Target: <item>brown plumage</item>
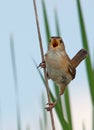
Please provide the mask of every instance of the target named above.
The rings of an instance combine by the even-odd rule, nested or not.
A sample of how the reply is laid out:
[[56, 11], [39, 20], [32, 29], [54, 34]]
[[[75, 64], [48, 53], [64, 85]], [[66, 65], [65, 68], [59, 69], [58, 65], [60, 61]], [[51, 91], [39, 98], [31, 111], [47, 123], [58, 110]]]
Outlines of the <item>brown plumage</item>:
[[[70, 59], [66, 52], [63, 40], [59, 37], [51, 37], [50, 42], [49, 40], [48, 50], [46, 54], [45, 55], [45, 61], [38, 66], [45, 67], [47, 68], [47, 73], [48, 77], [54, 81], [58, 86], [60, 91], [59, 92], [59, 96], [58, 98], [63, 94], [66, 87], [70, 82], [70, 81], [74, 79], [76, 74], [76, 68], [80, 63], [81, 61], [85, 59], [87, 55], [87, 51], [85, 49], [81, 49], [72, 59]], [[49, 106], [45, 108], [49, 111], [57, 104], [58, 99], [53, 103], [48, 104]]]

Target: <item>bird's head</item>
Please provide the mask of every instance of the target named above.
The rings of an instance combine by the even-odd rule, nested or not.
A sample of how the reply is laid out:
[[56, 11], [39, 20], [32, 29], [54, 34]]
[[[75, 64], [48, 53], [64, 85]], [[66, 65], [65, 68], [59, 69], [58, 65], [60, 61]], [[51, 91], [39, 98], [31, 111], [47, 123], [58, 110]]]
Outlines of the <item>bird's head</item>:
[[57, 37], [53, 36], [55, 37], [51, 37], [49, 42], [48, 49], [49, 50], [50, 50], [57, 51], [55, 50], [64, 51], [65, 49], [65, 48], [63, 40], [62, 41], [61, 37]]

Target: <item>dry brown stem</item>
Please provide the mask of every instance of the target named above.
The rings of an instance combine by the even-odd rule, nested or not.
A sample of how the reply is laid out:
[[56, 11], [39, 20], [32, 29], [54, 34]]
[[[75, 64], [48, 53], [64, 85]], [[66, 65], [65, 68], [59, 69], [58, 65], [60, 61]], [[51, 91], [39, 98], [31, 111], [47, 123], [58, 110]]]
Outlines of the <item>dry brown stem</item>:
[[[40, 30], [38, 18], [37, 9], [36, 4], [36, 0], [33, 0], [34, 5], [34, 9], [35, 13], [36, 21], [37, 28], [39, 41], [40, 48], [42, 61], [44, 61], [44, 54], [43, 50], [42, 41]], [[46, 72], [46, 68], [44, 68], [44, 75], [46, 87], [47, 95], [48, 99], [48, 103], [50, 103], [50, 94], [48, 81]], [[53, 114], [51, 109], [50, 114], [52, 126], [52, 129], [55, 130], [55, 126]]]

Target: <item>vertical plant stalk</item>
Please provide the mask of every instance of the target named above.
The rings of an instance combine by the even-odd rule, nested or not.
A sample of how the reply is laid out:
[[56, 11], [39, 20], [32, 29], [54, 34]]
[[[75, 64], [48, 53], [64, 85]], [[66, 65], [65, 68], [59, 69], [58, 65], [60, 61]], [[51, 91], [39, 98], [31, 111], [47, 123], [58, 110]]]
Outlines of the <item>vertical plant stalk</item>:
[[80, 0], [77, 0], [77, 7], [78, 11], [79, 21], [81, 33], [82, 41], [84, 48], [86, 48], [88, 51], [88, 57], [86, 59], [86, 67], [88, 79], [90, 92], [92, 103], [92, 130], [94, 130], [94, 68], [92, 66], [91, 62], [90, 53], [88, 45], [88, 41], [85, 27], [85, 23], [83, 17], [82, 11], [81, 7]]
[[77, 0], [78, 15], [79, 17], [80, 28], [82, 41], [83, 45], [86, 50], [88, 50], [88, 56], [85, 61], [86, 61], [86, 67], [88, 79], [90, 92], [91, 97], [92, 101], [92, 105], [94, 106], [94, 89], [93, 91], [94, 87], [94, 79], [93, 68], [91, 62], [90, 53], [88, 45], [88, 41], [86, 32], [85, 27], [85, 23], [83, 17], [82, 11], [81, 7], [80, 0]]
[[[33, 0], [34, 5], [34, 9], [35, 13], [36, 21], [37, 28], [39, 41], [40, 48], [42, 61], [44, 61], [44, 54], [42, 44], [42, 38], [41, 37], [39, 24], [38, 17], [36, 4], [36, 0]], [[50, 103], [50, 93], [49, 88], [48, 81], [46, 73], [46, 68], [44, 68], [44, 74], [46, 87], [47, 95], [48, 99], [48, 103]], [[51, 109], [50, 114], [52, 126], [52, 129], [55, 130], [55, 126], [53, 114]]]
[[10, 45], [11, 55], [12, 63], [13, 71], [14, 79], [15, 91], [16, 101], [16, 105], [17, 119], [17, 130], [21, 130], [21, 118], [20, 113], [19, 102], [18, 89], [18, 82], [17, 77], [16, 64], [15, 59], [14, 46], [13, 39], [11, 35], [10, 40]]

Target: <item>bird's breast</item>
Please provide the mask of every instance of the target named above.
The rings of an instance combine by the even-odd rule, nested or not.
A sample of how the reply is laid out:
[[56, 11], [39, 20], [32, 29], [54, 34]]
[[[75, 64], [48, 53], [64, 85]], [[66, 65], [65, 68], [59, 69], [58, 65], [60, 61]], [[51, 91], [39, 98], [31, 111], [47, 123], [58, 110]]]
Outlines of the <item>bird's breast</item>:
[[65, 61], [63, 60], [64, 58], [62, 54], [63, 53], [57, 52], [50, 52], [48, 51], [45, 56], [45, 60], [47, 65], [48, 66], [52, 68], [59, 69], [62, 67], [62, 63]]
[[63, 53], [58, 53], [48, 52], [47, 54], [46, 52], [45, 59], [46, 65], [48, 74], [51, 79], [57, 83], [62, 82], [67, 82], [67, 74], [66, 76], [67, 70], [67, 65], [68, 63]]

